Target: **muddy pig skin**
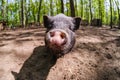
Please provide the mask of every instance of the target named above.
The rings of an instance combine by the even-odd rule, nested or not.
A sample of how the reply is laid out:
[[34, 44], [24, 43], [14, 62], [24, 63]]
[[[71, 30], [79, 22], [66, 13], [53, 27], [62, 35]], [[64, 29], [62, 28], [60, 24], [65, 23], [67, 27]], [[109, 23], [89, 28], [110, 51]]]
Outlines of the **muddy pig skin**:
[[63, 14], [59, 14], [55, 16], [43, 16], [44, 24], [45, 27], [47, 28], [45, 38], [45, 45], [50, 53], [54, 54], [55, 56], [59, 57], [69, 52], [73, 47], [75, 43], [75, 30], [79, 29], [81, 18], [77, 17], [74, 18], [66, 16]]

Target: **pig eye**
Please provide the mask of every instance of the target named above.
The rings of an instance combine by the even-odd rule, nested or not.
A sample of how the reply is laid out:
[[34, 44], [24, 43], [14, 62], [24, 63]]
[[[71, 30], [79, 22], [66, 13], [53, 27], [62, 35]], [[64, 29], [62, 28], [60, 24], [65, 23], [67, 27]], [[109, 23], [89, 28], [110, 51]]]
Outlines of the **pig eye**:
[[50, 30], [52, 28], [52, 24], [50, 24], [49, 27]]
[[48, 29], [51, 29], [53, 26], [53, 22], [50, 22], [48, 26], [49, 26]]
[[69, 24], [69, 29], [72, 30], [70, 25]]

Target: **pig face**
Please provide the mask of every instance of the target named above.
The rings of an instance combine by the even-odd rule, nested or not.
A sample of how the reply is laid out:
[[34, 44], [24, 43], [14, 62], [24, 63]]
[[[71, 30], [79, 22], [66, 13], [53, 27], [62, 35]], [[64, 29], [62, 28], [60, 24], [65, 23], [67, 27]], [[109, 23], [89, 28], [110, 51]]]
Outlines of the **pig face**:
[[55, 16], [43, 16], [44, 22], [44, 26], [47, 28], [45, 38], [45, 45], [49, 51], [57, 56], [60, 56], [64, 54], [69, 52], [73, 47], [75, 43], [75, 32], [74, 34], [75, 30], [77, 30], [79, 27], [79, 23], [80, 25], [81, 18], [76, 18], [68, 17], [63, 14], [59, 14]]

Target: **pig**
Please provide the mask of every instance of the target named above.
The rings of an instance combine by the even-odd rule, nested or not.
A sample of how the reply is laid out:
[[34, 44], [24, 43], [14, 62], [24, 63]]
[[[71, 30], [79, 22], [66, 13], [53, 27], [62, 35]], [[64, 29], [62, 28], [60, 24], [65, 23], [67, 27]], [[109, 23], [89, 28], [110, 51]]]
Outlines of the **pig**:
[[46, 29], [45, 40], [45, 45], [49, 52], [53, 54], [57, 57], [59, 57], [69, 52], [70, 52], [74, 45], [76, 40], [75, 39], [75, 32], [78, 28], [79, 29], [81, 18], [79, 17], [69, 17], [63, 14], [59, 14], [55, 16], [43, 16], [43, 22]]

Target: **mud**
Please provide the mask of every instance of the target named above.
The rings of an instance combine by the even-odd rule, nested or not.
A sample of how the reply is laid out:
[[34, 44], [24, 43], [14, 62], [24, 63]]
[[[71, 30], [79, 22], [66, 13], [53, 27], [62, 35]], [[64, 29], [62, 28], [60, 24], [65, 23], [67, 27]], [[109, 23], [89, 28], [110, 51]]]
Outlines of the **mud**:
[[44, 36], [45, 30], [44, 28], [34, 29], [25, 30], [5, 31], [1, 31], [0, 34], [0, 80], [120, 80], [120, 30], [114, 29], [110, 29], [106, 27], [99, 28], [87, 27], [81, 27], [76, 33], [76, 37], [77, 41], [75, 46], [74, 47], [71, 52], [58, 59], [56, 59], [53, 55], [48, 52], [44, 46]]

